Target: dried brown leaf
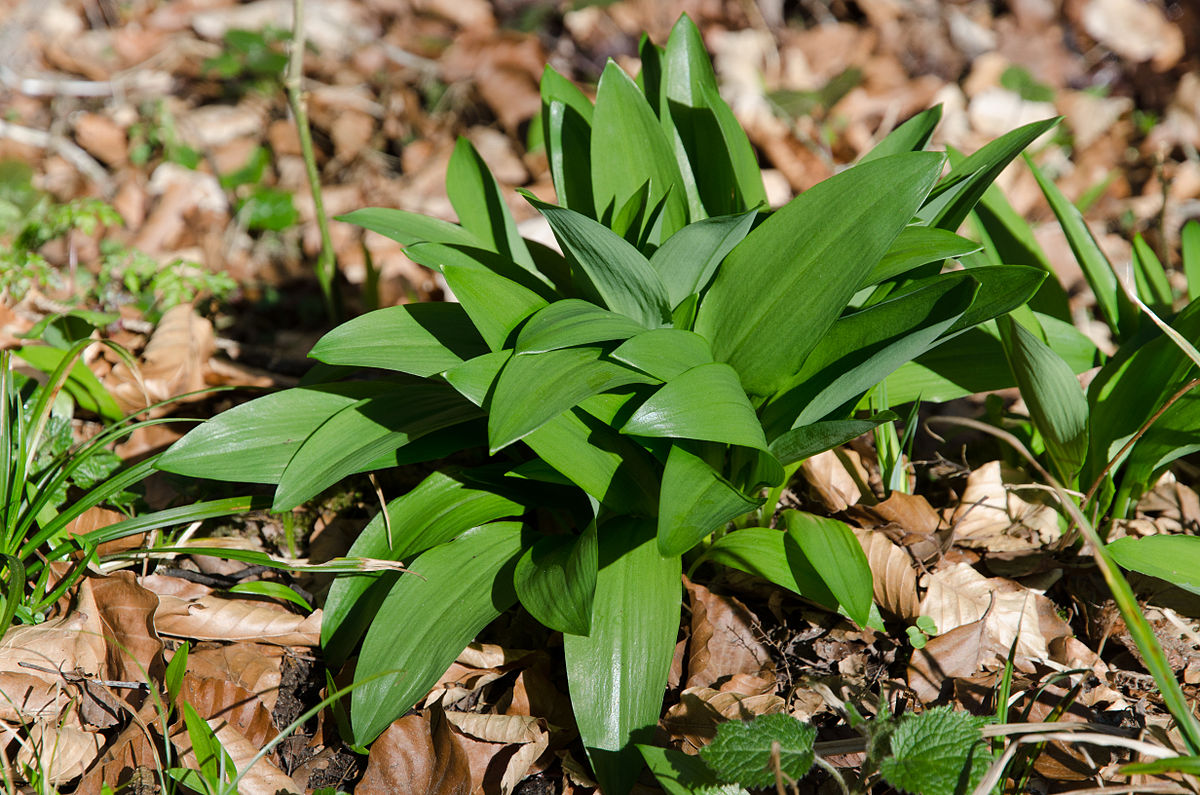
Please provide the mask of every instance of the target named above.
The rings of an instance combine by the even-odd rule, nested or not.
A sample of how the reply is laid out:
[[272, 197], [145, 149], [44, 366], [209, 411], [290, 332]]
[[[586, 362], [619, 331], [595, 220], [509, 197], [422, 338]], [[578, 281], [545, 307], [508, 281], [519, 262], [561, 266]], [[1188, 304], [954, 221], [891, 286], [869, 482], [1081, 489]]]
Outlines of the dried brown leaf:
[[269, 713], [274, 710], [281, 678], [281, 666], [284, 650], [278, 646], [242, 642], [211, 648], [202, 648], [191, 651], [188, 658], [188, 672], [197, 676], [230, 681], [256, 696], [263, 704]]
[[167, 310], [152, 334], [138, 362], [138, 370], [142, 380], [122, 362], [115, 365], [103, 382], [124, 412], [131, 412], [146, 408], [151, 404], [204, 388], [206, 384], [204, 373], [205, 365], [215, 350], [215, 340], [211, 322], [195, 313], [190, 305], [182, 304]]
[[354, 790], [359, 795], [470, 795], [473, 788], [466, 754], [439, 707], [395, 720], [372, 745], [365, 774]]
[[855, 534], [866, 555], [872, 573], [874, 599], [881, 608], [900, 618], [911, 621], [919, 615], [920, 600], [917, 591], [917, 577], [912, 558], [903, 550], [878, 531], [855, 529]]
[[[238, 773], [243, 774], [238, 784], [238, 792], [242, 795], [280, 795], [284, 793], [303, 793], [305, 789], [284, 773], [269, 758], [263, 757], [250, 766], [250, 762], [258, 753], [262, 746], [252, 742], [236, 728], [220, 718], [209, 718], [207, 722], [216, 735], [223, 749], [229, 754]], [[185, 767], [196, 769], [198, 763], [187, 732], [182, 729], [172, 734], [171, 739], [179, 755], [179, 762]]]
[[739, 673], [760, 676], [765, 672], [772, 672], [774, 667], [769, 650], [761, 641], [762, 630], [755, 631], [759, 621], [745, 605], [733, 597], [714, 594], [702, 585], [684, 581], [691, 601], [691, 639], [689, 645], [686, 688], [709, 687], [721, 689], [721, 684]]
[[161, 634], [198, 640], [242, 641], [261, 642], [285, 646], [318, 646], [322, 611], [318, 609], [306, 616], [293, 613], [283, 606], [272, 603], [246, 600], [229, 599], [217, 596], [208, 587], [176, 578], [151, 575], [139, 579], [142, 585], [159, 595], [160, 604], [156, 616], [156, 627]]
[[1044, 548], [1056, 542], [1061, 536], [1057, 513], [1048, 505], [1027, 502], [1005, 486], [999, 461], [992, 461], [980, 467], [970, 474], [958, 508], [954, 512], [951, 519], [955, 529], [955, 542], [962, 546], [999, 552], [1011, 552]]
[[29, 727], [26, 737], [17, 754], [17, 765], [27, 765], [41, 772], [49, 784], [63, 784], [82, 775], [99, 755], [105, 741], [104, 735], [94, 731], [86, 730], [73, 713], [65, 722], [40, 720]]
[[669, 708], [662, 722], [663, 728], [676, 738], [684, 740], [695, 750], [709, 743], [715, 735], [717, 724], [726, 720], [748, 720], [756, 716], [784, 712], [787, 706], [784, 700], [773, 693], [750, 696], [745, 696], [737, 693], [716, 691], [710, 688], [689, 688], [681, 693], [679, 703]]
[[535, 771], [535, 765], [548, 747], [550, 735], [545, 720], [528, 716], [483, 714], [463, 712], [447, 712], [446, 718], [458, 733], [469, 761], [476, 793], [497, 792], [507, 795], [526, 777]]

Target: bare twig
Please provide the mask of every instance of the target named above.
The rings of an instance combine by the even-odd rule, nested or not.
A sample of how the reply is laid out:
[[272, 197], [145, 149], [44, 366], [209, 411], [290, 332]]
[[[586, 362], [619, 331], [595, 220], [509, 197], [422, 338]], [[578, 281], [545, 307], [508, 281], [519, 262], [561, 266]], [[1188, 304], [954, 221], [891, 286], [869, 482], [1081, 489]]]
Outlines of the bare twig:
[[97, 184], [105, 194], [111, 194], [113, 187], [112, 180], [104, 167], [81, 148], [64, 137], [55, 135], [50, 133], [0, 120], [0, 136], [21, 144], [54, 151], [66, 160], [86, 177]]

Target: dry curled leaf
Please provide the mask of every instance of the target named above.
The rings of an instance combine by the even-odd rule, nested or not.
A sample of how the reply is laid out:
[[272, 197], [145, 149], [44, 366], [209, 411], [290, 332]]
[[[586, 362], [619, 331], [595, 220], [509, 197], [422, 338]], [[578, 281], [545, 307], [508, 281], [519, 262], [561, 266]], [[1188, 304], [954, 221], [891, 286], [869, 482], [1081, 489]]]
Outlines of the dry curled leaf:
[[152, 404], [204, 388], [206, 384], [204, 372], [205, 366], [215, 350], [215, 339], [211, 322], [195, 313], [190, 305], [180, 304], [164, 313], [141, 355], [136, 374], [123, 361], [115, 364], [103, 382], [125, 413], [141, 410]]
[[318, 609], [306, 616], [290, 612], [285, 607], [272, 603], [219, 597], [204, 586], [158, 575], [150, 575], [140, 579], [143, 586], [158, 594], [160, 603], [156, 616], [156, 627], [161, 634], [198, 640], [249, 641], [288, 646], [318, 646], [322, 611]]
[[679, 703], [669, 708], [662, 722], [663, 726], [672, 736], [686, 741], [693, 750], [708, 744], [715, 735], [717, 725], [726, 720], [748, 720], [756, 716], [783, 712], [787, 709], [784, 700], [773, 692], [751, 696], [700, 687], [687, 689], [681, 693]]
[[446, 718], [454, 728], [468, 758], [475, 793], [499, 792], [507, 795], [525, 778], [535, 771], [536, 763], [549, 746], [550, 734], [544, 719], [529, 716], [484, 714], [465, 712], [446, 712]]
[[1058, 513], [1048, 505], [1027, 502], [1005, 485], [999, 461], [991, 461], [971, 472], [959, 505], [951, 517], [955, 532], [955, 542], [961, 546], [1000, 552], [1010, 552], [1042, 549], [1056, 542], [1061, 536]]
[[[240, 795], [278, 795], [304, 792], [305, 788], [284, 773], [270, 759], [263, 757], [250, 764], [262, 746], [249, 741], [238, 729], [220, 718], [209, 718], [207, 722], [216, 735], [222, 747], [230, 756], [236, 769], [241, 776], [237, 789]], [[179, 754], [179, 762], [185, 767], [196, 769], [197, 761], [187, 731], [182, 729], [172, 734], [171, 739]]]
[[872, 573], [874, 599], [881, 608], [900, 618], [911, 621], [919, 615], [920, 600], [917, 591], [917, 578], [912, 559], [906, 552], [891, 541], [882, 532], [855, 528], [854, 532], [865, 554]]
[[744, 674], [758, 676], [773, 672], [774, 666], [769, 649], [761, 642], [762, 629], [755, 630], [759, 620], [736, 598], [714, 594], [704, 586], [685, 580], [685, 585], [691, 601], [691, 639], [689, 645], [686, 687], [709, 687], [724, 689], [722, 685], [735, 675]]
[[440, 708], [435, 707], [422, 712], [408, 715], [393, 722], [372, 744], [365, 773], [355, 789], [357, 795], [471, 795], [472, 784], [467, 757]]

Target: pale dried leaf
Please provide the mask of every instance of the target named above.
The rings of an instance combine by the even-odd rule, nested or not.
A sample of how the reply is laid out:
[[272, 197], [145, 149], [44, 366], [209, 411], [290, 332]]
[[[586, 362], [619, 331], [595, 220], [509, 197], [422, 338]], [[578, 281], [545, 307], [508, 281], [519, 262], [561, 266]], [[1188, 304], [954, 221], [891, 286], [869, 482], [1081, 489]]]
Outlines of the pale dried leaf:
[[269, 713], [274, 710], [281, 677], [281, 666], [284, 650], [279, 646], [251, 643], [236, 643], [213, 648], [205, 648], [192, 651], [188, 658], [188, 672], [198, 676], [231, 681], [255, 696], [263, 703]]
[[965, 547], [991, 550], [997, 552], [1006, 552], [1042, 549], [1056, 542], [1061, 536], [1058, 515], [1051, 506], [1027, 502], [1005, 486], [999, 461], [992, 461], [980, 467], [970, 474], [959, 505], [951, 517], [955, 530], [955, 542]]
[[881, 532], [855, 528], [854, 532], [867, 558], [873, 577], [873, 593], [875, 601], [881, 608], [900, 618], [911, 621], [919, 615], [920, 600], [917, 591], [917, 578], [912, 559], [906, 552], [891, 541]]
[[137, 411], [151, 404], [205, 388], [204, 366], [215, 351], [215, 340], [211, 322], [195, 313], [190, 305], [182, 304], [167, 311], [152, 334], [137, 364], [141, 379], [122, 362], [117, 363], [103, 381], [124, 413]]
[[161, 634], [198, 640], [255, 641], [287, 646], [319, 646], [322, 611], [318, 609], [306, 616], [290, 612], [282, 607], [267, 603], [228, 599], [209, 594], [193, 600], [160, 594], [160, 606], [156, 616], [156, 626]]
[[39, 720], [28, 729], [26, 740], [17, 753], [17, 765], [27, 765], [41, 772], [49, 784], [63, 784], [81, 775], [97, 758], [105, 742], [104, 735], [98, 732], [85, 730], [73, 713], [61, 726], [57, 720]]
[[742, 674], [759, 675], [774, 668], [769, 649], [761, 641], [762, 629], [755, 630], [759, 620], [736, 598], [714, 594], [703, 586], [685, 580], [685, 585], [691, 601], [691, 639], [689, 645], [686, 687], [718, 687], [732, 676]]
[[1082, 23], [1088, 34], [1117, 54], [1133, 62], [1151, 61], [1155, 70], [1164, 71], [1175, 65], [1184, 54], [1184, 36], [1178, 26], [1171, 22], [1157, 5], [1139, 0], [1090, 0], [1082, 11]]
[[[279, 795], [283, 793], [303, 793], [305, 789], [284, 773], [268, 758], [263, 757], [247, 770], [250, 762], [259, 752], [261, 745], [254, 744], [232, 725], [219, 718], [212, 718], [207, 720], [224, 749], [230, 756], [238, 773], [245, 772], [238, 784], [238, 792], [242, 795]], [[186, 729], [172, 734], [171, 739], [179, 754], [179, 761], [184, 766], [193, 769], [197, 768], [197, 761]]]
[[736, 693], [716, 691], [710, 688], [688, 688], [681, 693], [679, 703], [669, 708], [662, 722], [664, 728], [674, 737], [685, 740], [695, 748], [699, 748], [709, 743], [715, 735], [717, 725], [726, 720], [748, 720], [758, 715], [779, 713], [786, 711], [786, 704], [783, 699], [773, 693], [751, 696], [745, 696]]
[[550, 736], [545, 720], [528, 716], [483, 714], [462, 712], [448, 712], [445, 717], [460, 735], [469, 759], [476, 792], [489, 792], [498, 790], [503, 795], [508, 795], [518, 783], [533, 772], [535, 764], [548, 747]]
[[858, 481], [852, 476], [835, 451], [830, 450], [805, 459], [800, 468], [806, 481], [810, 484], [817, 496], [832, 513], [840, 512], [862, 499], [863, 495], [858, 483], [868, 483], [869, 477], [859, 455], [853, 450], [846, 449], [842, 451], [856, 471]]

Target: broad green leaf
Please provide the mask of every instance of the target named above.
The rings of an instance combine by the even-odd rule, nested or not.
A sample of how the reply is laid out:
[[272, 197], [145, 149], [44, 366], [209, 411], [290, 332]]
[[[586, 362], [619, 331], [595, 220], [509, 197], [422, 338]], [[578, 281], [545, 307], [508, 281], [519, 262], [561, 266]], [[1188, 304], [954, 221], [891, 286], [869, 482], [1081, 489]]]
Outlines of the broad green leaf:
[[666, 196], [662, 238], [667, 239], [687, 222], [686, 195], [682, 178], [669, 142], [645, 97], [634, 83], [611, 59], [600, 77], [592, 123], [591, 152], [591, 173], [595, 207], [598, 217], [609, 217], [649, 180], [650, 186], [648, 204], [653, 205]]
[[591, 127], [593, 112], [593, 105], [574, 84], [547, 65], [541, 79], [542, 117], [549, 167], [556, 194], [561, 205], [593, 218], [596, 214], [591, 177]]
[[829, 420], [806, 425], [788, 430], [770, 443], [770, 450], [784, 466], [793, 463], [841, 445], [873, 430], [880, 425], [897, 420], [899, 416], [889, 410], [878, 413], [869, 419]]
[[788, 779], [797, 781], [805, 776], [813, 764], [814, 754], [813, 746], [816, 735], [816, 728], [786, 714], [777, 713], [757, 716], [749, 721], [731, 720], [718, 724], [716, 738], [700, 751], [700, 758], [724, 780], [735, 781], [748, 787], [765, 788], [774, 786], [776, 781], [775, 764]]
[[447, 194], [461, 224], [488, 248], [510, 259], [525, 268], [533, 270], [533, 261], [504, 200], [498, 183], [472, 144], [465, 138], [459, 137], [448, 165], [446, 180]]
[[867, 626], [872, 599], [873, 589], [872, 573], [863, 551], [853, 533], [843, 522], [793, 510], [783, 512], [789, 535], [797, 544], [849, 617], [861, 626]]
[[995, 265], [1020, 265], [1039, 268], [1051, 275], [1042, 284], [1037, 293], [1029, 302], [1031, 309], [1067, 322], [1072, 321], [1067, 296], [1050, 262], [1035, 237], [1032, 229], [1022, 216], [1013, 209], [997, 185], [990, 185], [973, 211], [974, 225], [980, 236], [986, 252]]
[[933, 153], [912, 153], [879, 160], [843, 171], [800, 195], [757, 227], [726, 257], [698, 312], [695, 331], [711, 341], [716, 359], [732, 364], [749, 394], [772, 395], [797, 370], [865, 278], [892, 245], [936, 180], [944, 158]]
[[763, 578], [833, 611], [838, 610], [838, 601], [792, 536], [785, 531], [761, 527], [751, 527], [734, 531], [718, 539], [704, 555], [704, 560], [728, 566]]
[[897, 127], [860, 159], [859, 164], [889, 156], [906, 152], [923, 150], [942, 117], [942, 104], [920, 112]]
[[[523, 506], [491, 490], [470, 485], [456, 470], [434, 472], [411, 491], [393, 500], [364, 527], [346, 554], [351, 557], [385, 560], [402, 560], [452, 539], [469, 529], [506, 517], [522, 514]], [[397, 576], [393, 571], [334, 578], [324, 606], [321, 628], [322, 645], [327, 663], [335, 667], [350, 656]]]
[[936, 277], [932, 283], [912, 292], [904, 293], [844, 317], [834, 323], [785, 390], [762, 409], [762, 418], [770, 436], [782, 434], [785, 430], [827, 419], [842, 419], [830, 415], [877, 384], [902, 365], [930, 349], [961, 317], [976, 295], [977, 285], [967, 271]]
[[670, 380], [641, 405], [619, 431], [624, 434], [664, 438], [681, 438], [725, 443], [766, 450], [766, 443], [762, 429], [751, 405], [743, 392], [736, 373], [730, 366], [720, 363], [711, 363], [695, 367]]
[[649, 453], [627, 438], [613, 432], [608, 425], [599, 421], [580, 408], [559, 415], [525, 437], [524, 441], [536, 455], [615, 513], [651, 515], [659, 504], [658, 485], [660, 476]]
[[663, 328], [643, 332], [626, 340], [609, 355], [611, 359], [625, 363], [663, 381], [667, 381], [694, 367], [712, 362], [712, 352], [707, 340], [692, 332], [681, 329]]
[[1067, 238], [1069, 244], [1096, 298], [1097, 304], [1103, 319], [1108, 325], [1117, 339], [1126, 338], [1135, 331], [1138, 323], [1137, 311], [1119, 286], [1111, 264], [1092, 234], [1078, 210], [1062, 193], [1053, 182], [1047, 179], [1031, 159], [1025, 158]]
[[425, 695], [462, 651], [484, 627], [515, 602], [511, 581], [513, 567], [522, 549], [522, 523], [496, 522], [465, 532], [453, 540], [433, 548], [419, 556], [393, 586], [381, 604], [375, 621], [367, 632], [355, 670], [357, 685], [351, 696], [351, 723], [355, 745], [366, 746]]
[[405, 246], [421, 242], [431, 242], [478, 247], [484, 243], [473, 234], [460, 226], [431, 216], [390, 208], [363, 208], [336, 217], [335, 220], [357, 225], [390, 238]]
[[891, 736], [891, 755], [880, 760], [880, 772], [889, 784], [913, 795], [969, 795], [983, 778], [994, 758], [980, 732], [980, 726], [987, 720], [947, 707], [936, 707], [918, 715], [906, 715]]
[[1173, 301], [1173, 294], [1167, 279], [1166, 271], [1151, 247], [1146, 242], [1140, 233], [1134, 236], [1133, 247], [1133, 272], [1138, 296], [1158, 314], [1170, 313]]
[[640, 252], [617, 234], [593, 220], [571, 210], [544, 203], [526, 193], [526, 197], [546, 218], [568, 258], [577, 269], [576, 278], [584, 283], [594, 301], [649, 328], [664, 326], [670, 317], [666, 288], [658, 274]]
[[1193, 219], [1185, 224], [1181, 232], [1181, 247], [1182, 263], [1187, 282], [1187, 295], [1189, 302], [1200, 298], [1200, 221]]
[[513, 354], [511, 350], [500, 350], [470, 359], [444, 372], [443, 377], [461, 394], [477, 406], [483, 406], [487, 400], [490, 391], [504, 365]]
[[726, 523], [759, 507], [763, 501], [744, 494], [718, 473], [709, 463], [680, 444], [674, 444], [670, 450], [663, 475], [659, 509], [657, 536], [658, 549], [664, 555], [680, 555], [688, 551], [707, 535], [723, 527]]
[[279, 479], [272, 510], [280, 511], [292, 509], [347, 476], [367, 469], [377, 460], [421, 437], [441, 429], [482, 417], [484, 413], [445, 384], [423, 383], [365, 398], [338, 411], [302, 441]]
[[155, 468], [188, 476], [248, 483], [278, 483], [292, 457], [305, 439], [333, 415], [365, 398], [395, 391], [396, 383], [377, 381], [373, 382], [349, 382], [291, 389], [255, 399], [224, 412], [198, 426], [172, 445], [155, 463]]
[[[705, 215], [712, 216], [740, 213], [767, 203], [759, 166], [752, 146], [728, 105], [721, 98], [708, 54], [697, 27], [686, 14], [676, 22], [669, 38], [663, 63], [663, 86], [669, 119], [668, 136], [681, 145], [685, 156], [679, 163], [684, 179], [693, 175], [695, 188]], [[692, 218], [702, 217], [693, 210]]]
[[507, 362], [497, 379], [489, 410], [488, 433], [490, 446], [493, 453], [519, 440], [587, 397], [612, 388], [637, 383], [654, 383], [653, 379], [623, 365], [602, 359], [603, 349], [595, 347], [581, 347], [549, 351], [544, 353], [516, 355]]
[[589, 636], [565, 635], [563, 641], [571, 700], [580, 736], [602, 791], [609, 795], [626, 795], [632, 787], [642, 764], [634, 743], [646, 743], [652, 738], [660, 715], [680, 621], [680, 558], [662, 556], [657, 549], [652, 521], [617, 519], [599, 528], [599, 568]]
[[1116, 562], [1124, 568], [1161, 579], [1196, 594], [1200, 594], [1200, 537], [1177, 535], [1154, 535], [1140, 538], [1124, 537], [1108, 544], [1106, 549]]
[[942, 229], [914, 225], [905, 227], [884, 256], [859, 285], [859, 289], [891, 279], [926, 264], [964, 255], [980, 249], [979, 244]]
[[1003, 317], [997, 322], [1008, 361], [1034, 424], [1046, 442], [1047, 450], [1063, 478], [1071, 483], [1082, 466], [1088, 450], [1088, 406], [1085, 394], [1070, 366], [1034, 334], [1008, 317]]
[[323, 336], [310, 351], [309, 356], [326, 364], [387, 369], [423, 377], [431, 376], [468, 359], [486, 352], [486, 345], [459, 304], [444, 302], [401, 305], [377, 310], [360, 316], [338, 326]]
[[667, 795], [748, 795], [745, 789], [736, 784], [724, 783], [699, 757], [686, 754], [680, 751], [647, 745], [637, 745], [638, 749], [659, 785]]
[[1056, 118], [1024, 125], [990, 142], [954, 167], [930, 195], [918, 215], [927, 225], [956, 231], [987, 189], [1010, 162], [1036, 139], [1059, 123]]
[[514, 330], [529, 316], [547, 305], [546, 300], [527, 288], [486, 269], [462, 264], [450, 264], [444, 266], [442, 271], [448, 286], [462, 305], [465, 313], [491, 350], [497, 351], [505, 346]]
[[599, 307], [594, 304], [578, 299], [565, 299], [553, 303], [533, 314], [522, 328], [516, 340], [516, 352], [520, 354], [539, 353], [558, 349], [618, 340], [624, 340], [646, 331], [645, 327], [623, 315]]
[[514, 586], [521, 603], [535, 619], [552, 630], [575, 635], [587, 635], [590, 629], [598, 566], [598, 546], [596, 526], [593, 521], [579, 536], [567, 535], [543, 537], [523, 553], [517, 564], [514, 575]]
[[[949, 337], [1013, 311], [1018, 311], [1037, 291], [1046, 278], [1046, 273], [1037, 268], [1021, 266], [985, 266], [965, 268], [965, 273], [979, 283], [979, 289], [974, 300], [958, 321], [954, 323], [945, 336]], [[921, 280], [906, 286], [904, 290], [913, 290], [918, 286], [956, 275], [952, 273], [932, 277], [931, 281]]]
[[756, 209], [739, 215], [726, 215], [704, 219], [688, 225], [670, 237], [651, 257], [650, 264], [660, 275], [666, 287], [669, 303], [672, 308], [676, 307], [690, 295], [703, 290], [726, 255], [747, 236], [757, 214]]
[[426, 242], [412, 244], [406, 247], [405, 254], [413, 261], [442, 273], [446, 267], [453, 265], [465, 268], [486, 270], [535, 293], [547, 301], [555, 300], [559, 297], [551, 285], [548, 277], [537, 269], [523, 267], [506, 256], [485, 248], [451, 243]]
[[[97, 414], [110, 422], [123, 418], [123, 412], [109, 393], [83, 361], [76, 360], [63, 387], [80, 408]], [[14, 350], [13, 353], [33, 367], [47, 373], [52, 373], [71, 353], [67, 351], [47, 345], [27, 345]]]

